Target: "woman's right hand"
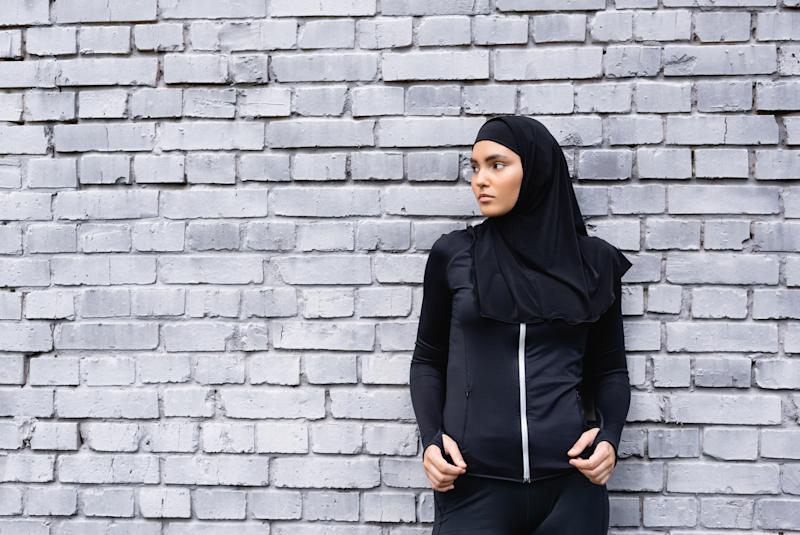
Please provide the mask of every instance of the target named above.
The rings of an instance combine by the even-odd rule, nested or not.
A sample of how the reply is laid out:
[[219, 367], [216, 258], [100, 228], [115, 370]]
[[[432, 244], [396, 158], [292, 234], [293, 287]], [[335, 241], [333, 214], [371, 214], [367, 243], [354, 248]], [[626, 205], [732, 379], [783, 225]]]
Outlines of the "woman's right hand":
[[442, 434], [442, 441], [446, 451], [456, 464], [450, 464], [444, 457], [438, 445], [434, 444], [429, 445], [424, 452], [423, 457], [423, 465], [427, 476], [433, 489], [441, 492], [445, 492], [454, 488], [453, 482], [457, 477], [466, 472], [466, 464], [455, 441], [446, 434]]

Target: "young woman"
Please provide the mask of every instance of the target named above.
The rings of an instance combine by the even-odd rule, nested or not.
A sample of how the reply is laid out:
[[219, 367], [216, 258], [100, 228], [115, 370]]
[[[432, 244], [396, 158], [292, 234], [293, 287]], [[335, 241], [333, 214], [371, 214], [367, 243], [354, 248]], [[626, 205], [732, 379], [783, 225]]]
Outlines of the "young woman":
[[[423, 465], [434, 492], [434, 535], [600, 535], [608, 531], [608, 492], [605, 484], [616, 464], [618, 445], [629, 407], [630, 389], [623, 336], [621, 304], [621, 277], [632, 265], [617, 248], [597, 237], [588, 236], [574, 193], [563, 151], [542, 122], [522, 116], [500, 116], [489, 119], [481, 128], [472, 149], [472, 189], [485, 219], [482, 223], [442, 235], [432, 246], [425, 269], [422, 306], [409, 380], [411, 396], [423, 447]], [[600, 421], [594, 426], [587, 421], [587, 410]]]

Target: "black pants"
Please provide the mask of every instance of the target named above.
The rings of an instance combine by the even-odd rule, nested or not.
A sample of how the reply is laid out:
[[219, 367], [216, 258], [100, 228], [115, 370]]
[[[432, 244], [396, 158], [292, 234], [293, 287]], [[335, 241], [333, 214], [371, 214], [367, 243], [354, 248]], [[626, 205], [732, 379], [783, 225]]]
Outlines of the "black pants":
[[445, 492], [434, 491], [435, 517], [432, 535], [606, 535], [609, 522], [609, 504], [607, 486], [594, 484], [581, 472], [576, 469], [565, 474], [529, 483], [464, 475], [458, 477], [454, 482], [454, 488]]

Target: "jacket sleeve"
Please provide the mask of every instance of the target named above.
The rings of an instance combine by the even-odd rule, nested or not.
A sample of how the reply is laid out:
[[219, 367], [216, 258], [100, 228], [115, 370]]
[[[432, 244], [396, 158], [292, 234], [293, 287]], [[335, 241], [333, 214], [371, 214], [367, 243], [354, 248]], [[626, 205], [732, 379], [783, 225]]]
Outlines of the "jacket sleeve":
[[452, 294], [448, 285], [446, 272], [448, 261], [448, 256], [442, 246], [442, 240], [440, 237], [433, 245], [429, 254], [424, 272], [423, 295], [415, 345], [410, 367], [409, 382], [412, 403], [420, 433], [423, 451], [431, 444], [437, 444], [445, 454], [442, 438], [442, 413], [444, 405], [452, 302]]
[[605, 440], [613, 446], [615, 454], [614, 466], [618, 458], [618, 447], [623, 427], [627, 417], [631, 396], [623, 329], [623, 320], [621, 306], [621, 281], [617, 276], [615, 284], [616, 299], [610, 307], [589, 329], [584, 364], [584, 378], [591, 386], [595, 401], [595, 413], [599, 420], [599, 430], [593, 445]]

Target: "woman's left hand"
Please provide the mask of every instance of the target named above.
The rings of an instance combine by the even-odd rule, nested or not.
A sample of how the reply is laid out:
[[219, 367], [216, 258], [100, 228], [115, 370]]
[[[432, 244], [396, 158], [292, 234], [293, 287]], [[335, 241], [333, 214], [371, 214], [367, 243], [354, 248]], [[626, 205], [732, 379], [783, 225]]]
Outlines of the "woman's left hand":
[[615, 452], [613, 447], [609, 442], [604, 440], [595, 445], [594, 451], [589, 458], [585, 459], [578, 457], [585, 448], [591, 445], [600, 429], [598, 426], [585, 431], [567, 452], [567, 456], [574, 457], [568, 462], [577, 468], [591, 481], [596, 484], [601, 485], [605, 484], [609, 478], [615, 466]]

